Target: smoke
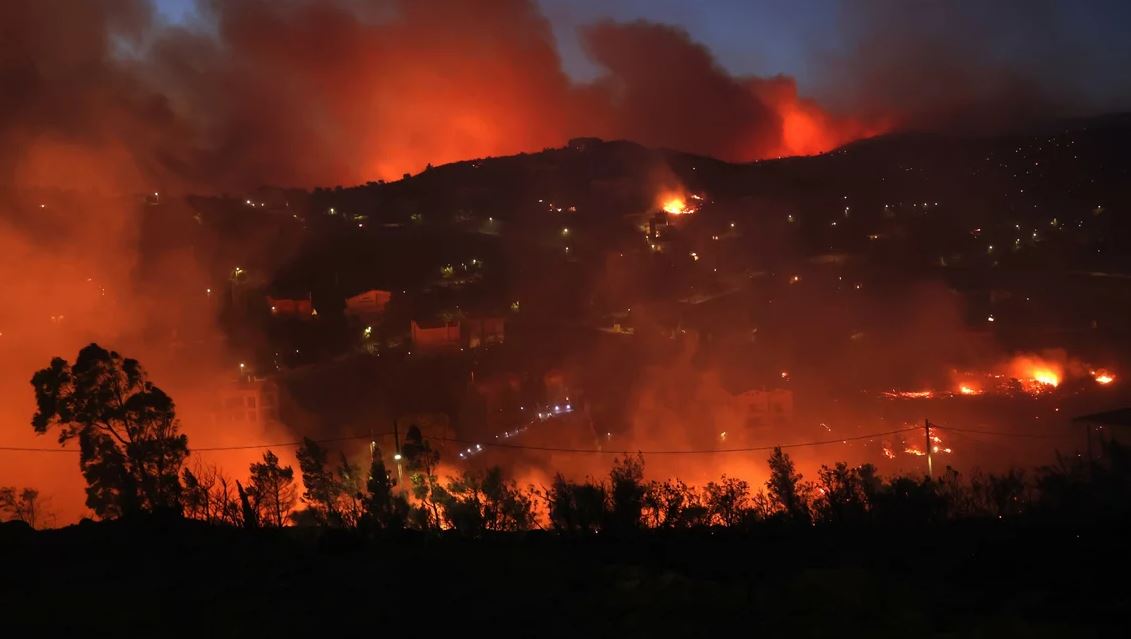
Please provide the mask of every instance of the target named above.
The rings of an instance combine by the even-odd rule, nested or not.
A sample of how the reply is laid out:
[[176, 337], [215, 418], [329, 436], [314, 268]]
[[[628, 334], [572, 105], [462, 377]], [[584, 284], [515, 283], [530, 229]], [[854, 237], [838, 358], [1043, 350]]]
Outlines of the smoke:
[[1020, 127], [1054, 117], [1081, 115], [1127, 108], [1131, 93], [1125, 83], [1111, 81], [1129, 60], [1127, 47], [1114, 46], [1108, 38], [1113, 25], [1127, 22], [1126, 5], [1102, 0], [1084, 3], [1014, 0], [996, 2], [956, 1], [902, 2], [895, 0], [841, 3], [839, 16], [841, 47], [815, 54], [814, 68], [820, 69], [814, 91], [829, 107], [859, 114], [882, 113], [894, 127], [936, 130], [999, 130], [1004, 126]]
[[1, 8], [4, 30], [0, 139], [6, 146], [0, 182], [120, 190], [243, 189], [266, 183], [304, 186], [362, 182], [422, 169], [425, 165], [555, 146], [574, 135], [600, 135], [708, 154], [729, 160], [749, 160], [798, 152], [813, 153], [882, 128], [826, 115], [816, 104], [799, 98], [791, 78], [740, 78], [720, 68], [709, 51], [678, 28], [644, 22], [595, 24], [582, 34], [589, 53], [605, 73], [591, 84], [575, 84], [563, 70], [548, 22], [532, 1], [509, 0], [481, 3], [453, 0], [375, 3], [248, 0], [199, 4], [200, 21], [174, 25], [160, 23], [146, 2], [23, 2]]
[[[828, 65], [820, 102], [803, 98], [792, 77], [740, 77], [724, 69], [682, 29], [645, 22], [601, 22], [583, 30], [584, 47], [601, 71], [593, 82], [576, 83], [563, 70], [549, 24], [533, 0], [406, 0], [374, 1], [256, 0], [199, 2], [197, 21], [163, 24], [146, 0], [42, 0], [0, 3], [0, 272], [5, 302], [0, 308], [0, 426], [4, 443], [44, 446], [26, 423], [33, 409], [27, 378], [54, 355], [69, 356], [94, 339], [140, 359], [179, 402], [194, 443], [233, 444], [240, 434], [208, 433], [202, 405], [206, 385], [231, 364], [202, 291], [215, 279], [217, 265], [182, 247], [144, 254], [146, 217], [185, 221], [192, 217], [169, 193], [239, 191], [267, 184], [312, 186], [356, 183], [418, 171], [427, 165], [557, 146], [573, 135], [597, 135], [702, 153], [733, 161], [818, 152], [895, 127], [950, 121], [970, 112], [1040, 112], [1058, 103], [1056, 89], [1082, 59], [1059, 38], [1038, 39], [1040, 25], [1055, 26], [1054, 14], [1036, 10], [1021, 28], [1005, 31], [1012, 41], [1041, 41], [1036, 66], [1024, 50], [1007, 57], [989, 56], [1016, 8], [952, 9], [940, 4], [919, 18], [905, 3], [875, 3], [846, 15], [858, 48]], [[0, 484], [29, 483], [57, 496], [59, 512], [79, 512], [79, 479], [68, 454], [3, 464]], [[138, 194], [160, 192], [162, 206], [149, 211]], [[1034, 66], [1048, 69], [1043, 76], [1021, 71]], [[962, 33], [966, 53], [951, 44]]]

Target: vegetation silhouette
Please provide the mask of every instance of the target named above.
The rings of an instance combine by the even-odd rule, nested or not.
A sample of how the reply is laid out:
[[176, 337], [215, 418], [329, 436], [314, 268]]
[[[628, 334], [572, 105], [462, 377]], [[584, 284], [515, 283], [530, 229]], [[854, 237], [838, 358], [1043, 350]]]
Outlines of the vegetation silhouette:
[[87, 483], [87, 505], [100, 517], [126, 516], [143, 512], [180, 511], [181, 490], [180, 471], [188, 452], [187, 436], [180, 434], [173, 400], [149, 380], [140, 363], [94, 344], [82, 348], [73, 364], [56, 356], [46, 368], [35, 373], [32, 380], [38, 408], [31, 421], [38, 435], [56, 429], [60, 445], [77, 438], [80, 446], [80, 466]]

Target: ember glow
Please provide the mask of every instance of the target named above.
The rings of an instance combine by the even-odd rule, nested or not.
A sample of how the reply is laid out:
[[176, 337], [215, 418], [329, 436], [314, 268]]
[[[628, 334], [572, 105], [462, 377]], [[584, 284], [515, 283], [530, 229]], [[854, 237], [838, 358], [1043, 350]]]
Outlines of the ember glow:
[[[698, 210], [697, 206], [688, 204], [688, 198], [682, 194], [674, 193], [669, 193], [661, 196], [660, 201], [660, 209], [669, 214], [676, 216], [693, 214]], [[702, 198], [694, 198], [699, 200]]]
[[1008, 374], [1019, 382], [1027, 392], [1037, 394], [1050, 391], [1059, 386], [1064, 377], [1065, 371], [1065, 364], [1052, 358], [1035, 355], [1019, 355], [1012, 359], [1007, 366]]
[[1093, 378], [1098, 384], [1106, 386], [1113, 383], [1116, 379], [1115, 375], [1109, 371], [1101, 369], [1101, 370], [1092, 371]]

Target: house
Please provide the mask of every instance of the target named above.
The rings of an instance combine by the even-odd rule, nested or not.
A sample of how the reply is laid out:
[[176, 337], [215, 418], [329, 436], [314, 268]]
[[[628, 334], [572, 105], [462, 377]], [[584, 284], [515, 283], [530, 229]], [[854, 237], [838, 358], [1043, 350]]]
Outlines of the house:
[[422, 325], [415, 320], [410, 321], [412, 346], [423, 351], [459, 348], [461, 342], [460, 324], [447, 323], [437, 326]]
[[265, 426], [279, 422], [279, 391], [276, 383], [266, 378], [250, 377], [241, 377], [239, 380], [226, 385], [219, 390], [217, 405], [213, 413], [214, 418], [218, 423], [230, 425], [242, 425]]
[[746, 390], [733, 396], [736, 406], [747, 428], [755, 428], [777, 424], [787, 423], [793, 419], [793, 394], [792, 390], [782, 388], [768, 389], [763, 388]]
[[284, 317], [300, 319], [309, 319], [315, 315], [310, 295], [304, 298], [278, 297], [267, 296], [267, 301], [272, 315], [279, 317]]
[[466, 318], [461, 322], [462, 342], [469, 348], [478, 348], [485, 345], [503, 343], [505, 334], [503, 317], [486, 317], [484, 318]]
[[392, 296], [392, 292], [378, 289], [370, 289], [345, 299], [345, 312], [347, 316], [363, 320], [374, 319], [383, 313]]

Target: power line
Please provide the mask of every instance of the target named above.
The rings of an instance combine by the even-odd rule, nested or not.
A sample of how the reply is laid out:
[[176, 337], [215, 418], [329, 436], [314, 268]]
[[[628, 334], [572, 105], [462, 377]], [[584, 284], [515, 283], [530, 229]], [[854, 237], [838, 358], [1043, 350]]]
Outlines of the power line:
[[[590, 454], [623, 455], [630, 454], [655, 455], [675, 455], [762, 452], [780, 448], [784, 449], [835, 444], [868, 439], [919, 430], [918, 426], [887, 431], [832, 439], [761, 446], [715, 449], [679, 449], [633, 450], [625, 449], [575, 448], [514, 444], [498, 442], [486, 442], [438, 436], [429, 437], [425, 439], [489, 448], [577, 454]], [[253, 444], [229, 446], [191, 447], [189, 452], [214, 452], [303, 446], [304, 440], [265, 444]], [[1016, 433], [951, 427], [931, 422], [932, 427], [947, 431], [1009, 437], [1018, 437], [1052, 439], [1062, 437], [1058, 435], [1028, 433]], [[58, 453], [79, 453], [76, 449], [0, 446], [0, 451]], [[360, 435], [312, 440], [318, 443], [335, 443], [347, 441], [370, 440], [393, 435], [389, 432], [370, 435]]]
[[77, 453], [81, 451], [73, 449], [57, 448], [44, 448], [24, 447], [4, 446], [0, 446], [0, 451], [33, 452], [60, 453]]
[[645, 455], [704, 454], [769, 451], [778, 448], [792, 448], [833, 444], [866, 439], [918, 430], [918, 426], [889, 431], [835, 439], [764, 446], [721, 449], [630, 450], [583, 449], [540, 446], [530, 446], [518, 444], [494, 443], [486, 443], [454, 438], [435, 437], [431, 438], [435, 440], [497, 448], [554, 452], [592, 454], [631, 454], [635, 453]]
[[[196, 447], [190, 447], [190, 452], [207, 452], [237, 450], [243, 450], [267, 448], [280, 448], [298, 446], [304, 445], [305, 441], [294, 441], [272, 444], [255, 444], [236, 446]], [[369, 435], [344, 436], [342, 437], [313, 440], [316, 443], [336, 443], [345, 441], [368, 440], [374, 439], [378, 437], [391, 436], [392, 432]]]
[[[777, 448], [792, 448], [825, 445], [854, 441], [917, 430], [917, 427], [827, 440], [791, 443], [765, 446], [719, 449], [623, 450], [589, 449], [523, 445], [491, 442], [486, 443], [456, 438], [440, 437], [430, 437], [424, 439], [504, 449], [590, 454], [630, 454], [635, 453], [647, 455], [698, 454], [727, 453], [768, 451]], [[301, 446], [305, 441], [293, 441], [270, 444], [253, 444], [237, 446], [223, 446], [190, 448], [190, 452], [206, 452]], [[76, 449], [19, 447], [0, 446], [0, 451], [63, 453], [79, 453]], [[313, 440], [317, 443], [329, 443], [359, 440], [369, 440], [379, 437], [389, 436], [393, 433], [372, 434]]]
[[[303, 445], [305, 441], [292, 441], [267, 444], [254, 444], [231, 446], [189, 447], [189, 452], [209, 452], [271, 448], [281, 448], [299, 446]], [[23, 447], [7, 446], [0, 446], [0, 451], [58, 453], [81, 453], [79, 449], [68, 448]], [[369, 440], [378, 437], [391, 436], [393, 433], [381, 433], [372, 435], [362, 435], [312, 440], [316, 443], [333, 443], [358, 440]]]
[[931, 422], [931, 426], [937, 428], [948, 431], [1010, 437], [1036, 438], [1039, 439], [1054, 439], [1063, 438], [1065, 435], [1032, 433], [1024, 433], [982, 430], [951, 427]]

